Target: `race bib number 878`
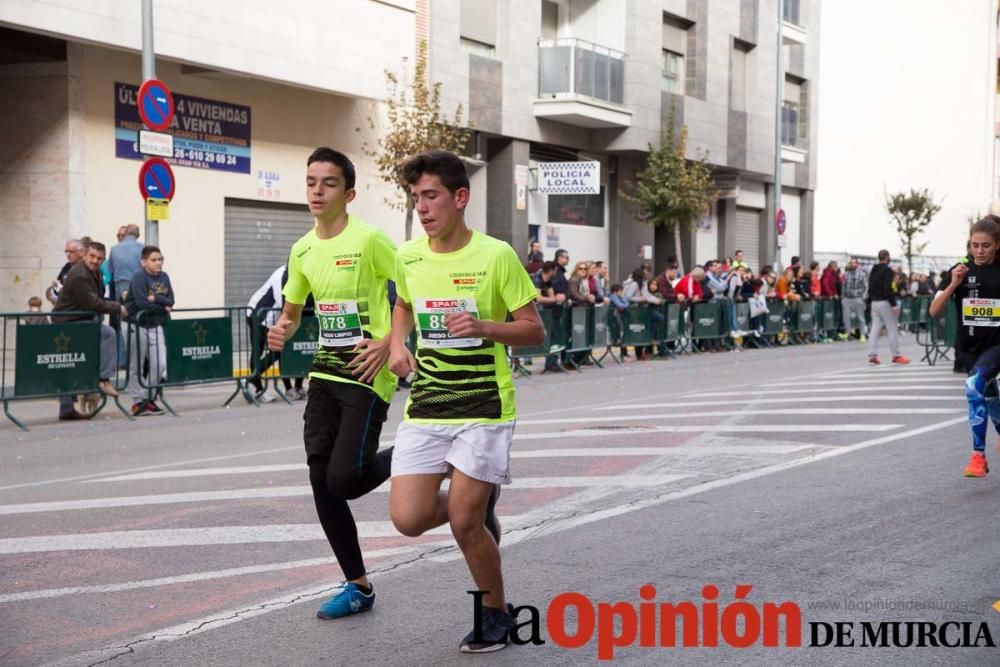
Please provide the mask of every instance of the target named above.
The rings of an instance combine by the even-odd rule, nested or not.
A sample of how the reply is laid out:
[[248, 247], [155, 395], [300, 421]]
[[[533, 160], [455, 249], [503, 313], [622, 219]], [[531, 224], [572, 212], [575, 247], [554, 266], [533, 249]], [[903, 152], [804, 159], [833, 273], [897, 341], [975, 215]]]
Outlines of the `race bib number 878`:
[[478, 315], [476, 303], [473, 299], [418, 299], [414, 305], [418, 332], [418, 339], [420, 347], [437, 348], [453, 348], [476, 347], [482, 344], [482, 338], [455, 338], [449, 334], [445, 321], [447, 315], [456, 313], [467, 312], [478, 319]]
[[320, 327], [319, 342], [321, 346], [335, 347], [356, 346], [364, 338], [357, 303], [353, 301], [343, 301], [341, 302], [321, 302], [316, 304], [316, 313]]

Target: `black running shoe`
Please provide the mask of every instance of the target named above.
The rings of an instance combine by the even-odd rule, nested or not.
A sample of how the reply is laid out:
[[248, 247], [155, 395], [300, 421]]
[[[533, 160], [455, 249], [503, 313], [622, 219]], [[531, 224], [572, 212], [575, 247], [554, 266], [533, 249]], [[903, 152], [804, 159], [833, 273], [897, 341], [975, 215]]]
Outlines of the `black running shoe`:
[[509, 632], [514, 626], [514, 617], [509, 613], [510, 605], [505, 609], [497, 609], [483, 608], [481, 635], [477, 638], [475, 630], [469, 633], [462, 641], [460, 645], [460, 651], [467, 653], [485, 653], [497, 651], [506, 647], [509, 641]]
[[501, 484], [494, 484], [488, 502], [486, 510], [485, 523], [486, 528], [492, 535], [499, 547], [501, 537], [501, 526], [498, 518], [495, 512], [496, 505], [500, 495], [501, 489]]

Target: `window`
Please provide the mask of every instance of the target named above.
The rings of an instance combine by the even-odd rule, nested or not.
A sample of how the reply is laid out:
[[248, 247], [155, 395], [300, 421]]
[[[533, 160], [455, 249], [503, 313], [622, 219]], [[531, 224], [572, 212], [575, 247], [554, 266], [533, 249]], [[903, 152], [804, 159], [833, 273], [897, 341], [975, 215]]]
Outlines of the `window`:
[[785, 82], [784, 97], [782, 107], [782, 125], [781, 142], [783, 146], [795, 147], [799, 145], [800, 129], [801, 84], [793, 80], [787, 78]]
[[601, 187], [599, 195], [574, 194], [558, 195], [548, 195], [548, 221], [552, 223], [576, 225], [603, 228], [604, 224], [605, 200], [605, 188]]
[[497, 34], [497, 7], [496, 0], [464, 0], [460, 6], [460, 42], [463, 47], [470, 52], [489, 57], [493, 57]]
[[667, 92], [683, 95], [684, 91], [685, 72], [684, 69], [684, 56], [669, 50], [663, 48], [662, 53], [662, 66], [661, 79], [662, 89]]
[[730, 108], [737, 111], [746, 111], [748, 91], [747, 87], [748, 83], [748, 68], [747, 63], [752, 46], [735, 39], [732, 53], [730, 79]]
[[782, 17], [784, 21], [794, 25], [801, 25], [800, 20], [800, 0], [783, 0], [783, 6]]
[[688, 30], [692, 24], [683, 19], [665, 14], [663, 18], [662, 35], [662, 51], [661, 84], [663, 90], [672, 93], [683, 95], [685, 91], [686, 69], [685, 59], [688, 47]]
[[461, 36], [460, 43], [463, 49], [468, 52], [473, 54], [490, 58], [495, 58], [495, 50], [493, 46], [467, 38]]

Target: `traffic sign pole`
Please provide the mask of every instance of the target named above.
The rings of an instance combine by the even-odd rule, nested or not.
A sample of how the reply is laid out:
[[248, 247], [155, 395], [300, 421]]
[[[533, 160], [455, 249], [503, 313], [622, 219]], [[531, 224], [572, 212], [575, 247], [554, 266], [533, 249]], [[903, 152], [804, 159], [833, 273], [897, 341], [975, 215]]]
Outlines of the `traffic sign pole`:
[[[142, 0], [142, 72], [143, 82], [155, 78], [155, 62], [153, 38], [153, 11], [152, 0]], [[147, 212], [147, 207], [144, 199], [143, 204], [143, 213], [145, 220], [145, 245], [159, 245], [158, 232], [158, 221], [149, 219]]]

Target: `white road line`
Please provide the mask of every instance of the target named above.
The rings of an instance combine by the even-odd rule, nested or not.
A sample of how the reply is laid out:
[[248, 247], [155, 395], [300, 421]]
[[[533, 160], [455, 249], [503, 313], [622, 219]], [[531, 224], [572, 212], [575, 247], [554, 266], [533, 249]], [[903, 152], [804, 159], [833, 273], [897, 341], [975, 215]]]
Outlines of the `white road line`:
[[[503, 548], [507, 549], [514, 544], [648, 508], [772, 475], [827, 459], [846, 455], [864, 449], [925, 434], [965, 422], [966, 416], [952, 419], [886, 436], [862, 441], [853, 445], [828, 449], [814, 456], [785, 461], [747, 472], [693, 486], [644, 500], [635, 501], [591, 513], [576, 512], [562, 519], [545, 514], [544, 508], [530, 512], [524, 517], [533, 522], [526, 525], [539, 527], [505, 532]], [[329, 595], [327, 587], [318, 588], [314, 586], [285, 593], [267, 600], [211, 613], [202, 617], [140, 635], [128, 641], [128, 645], [152, 641], [171, 641], [209, 631], [306, 601]], [[69, 658], [64, 664], [79, 663], [83, 655], [91, 662], [120, 653], [122, 644], [118, 644]], [[393, 572], [422, 562], [416, 559], [409, 563], [393, 566]], [[539, 521], [547, 522], [539, 526]]]
[[296, 471], [308, 471], [307, 467], [303, 462], [293, 464], [267, 464], [251, 466], [221, 467], [142, 472], [90, 480], [85, 483], [98, 483], [126, 481], [196, 477], [203, 476], [264, 473]]
[[[812, 388], [769, 388], [760, 395], [766, 396], [847, 393], [872, 390], [869, 386], [856, 387], [841, 387]], [[875, 390], [891, 392], [924, 391], [931, 387], [914, 387], [913, 382], [889, 387], [880, 387]], [[686, 397], [692, 398], [696, 397], [731, 396], [748, 396], [746, 391], [739, 392], [710, 392], [687, 394]], [[908, 395], [903, 393], [895, 393], [891, 394], [905, 399]], [[960, 384], [953, 387], [956, 391], [961, 389]], [[935, 385], [935, 391], [941, 388]]]
[[[798, 387], [833, 386], [857, 386], [863, 389], [887, 387], [912, 387], [921, 385], [918, 380], [915, 384], [914, 379], [900, 379], [888, 380], [876, 378], [871, 379], [863, 378], [852, 380], [830, 380], [810, 382], [772, 383], [760, 386], [769, 390], [773, 388]], [[960, 388], [964, 383], [964, 377], [960, 378], [956, 376], [953, 382], [945, 382], [951, 378], [941, 378], [932, 383], [925, 383], [925, 386], [932, 386], [936, 388], [945, 388], [949, 387]]]
[[[749, 396], [742, 399], [727, 399], [726, 404], [773, 404], [834, 402], [838, 403], [858, 401], [871, 402], [943, 402], [947, 401], [956, 402], [960, 400], [958, 396], [929, 396], [925, 395], [900, 397], [884, 395], [854, 395], [831, 397], [821, 397], [761, 398]], [[638, 404], [616, 405], [597, 407], [592, 409], [602, 411], [628, 409], [681, 408], [688, 407], [704, 407], [704, 401], [695, 402], [643, 403]]]
[[[243, 453], [186, 460], [182, 462], [176, 462], [131, 468], [115, 471], [115, 474], [121, 474], [161, 469], [178, 465], [187, 465], [255, 456], [296, 450], [301, 451], [303, 445], [297, 445], [272, 449], [255, 451]], [[110, 474], [106, 471], [99, 473], [52, 479], [4, 486], [0, 486], [0, 491], [14, 489], [77, 481], [91, 480]]]
[[[331, 557], [274, 563], [173, 576], [111, 584], [51, 589], [45, 589], [0, 595], [0, 604], [4, 603], [60, 597], [74, 595], [109, 593], [209, 580], [303, 568], [336, 564], [336, 558]], [[428, 542], [417, 545], [365, 551], [365, 560], [370, 560], [413, 552], [427, 548]], [[452, 542], [438, 542], [442, 547]]]
[[737, 454], [762, 454], [767, 455], [792, 453], [818, 446], [819, 445], [740, 445], [736, 446], [720, 445], [707, 446], [644, 447], [609, 447], [563, 448], [517, 451], [511, 451], [511, 458], [527, 459], [540, 458], [603, 457], [626, 456], [667, 456], [672, 455], [695, 456], [709, 456]]
[[[786, 408], [788, 409], [738, 410], [725, 410], [694, 412], [646, 414], [634, 415], [594, 416], [530, 420], [518, 420], [517, 427], [560, 424], [576, 424], [598, 422], [618, 422], [717, 417], [742, 416], [751, 417], [781, 415], [815, 416], [834, 415], [877, 415], [881, 416], [896, 415], [912, 415], [914, 411], [910, 408]], [[921, 414], [953, 414], [963, 411], [958, 408], [920, 408]]]
[[[249, 526], [222, 526], [191, 528], [121, 531], [59, 535], [51, 535], [0, 539], [0, 554], [18, 554], [60, 551], [111, 550], [145, 548], [288, 542], [325, 541], [326, 537], [318, 523], [303, 524], [280, 524]], [[361, 521], [357, 523], [359, 538], [401, 537], [389, 521]], [[450, 529], [445, 525], [427, 533], [435, 535], [450, 535]]]
[[673, 425], [650, 427], [616, 427], [610, 430], [601, 428], [515, 434], [514, 440], [544, 440], [574, 438], [612, 438], [618, 436], [657, 433], [784, 433], [867, 432], [881, 432], [901, 428], [901, 424], [840, 424], [818, 425], [774, 424], [739, 424], [717, 425]]
[[[303, 497], [313, 495], [309, 485], [241, 489], [218, 491], [146, 495], [0, 505], [0, 515], [10, 515], [45, 512], [70, 511], [173, 504], [214, 502], [262, 498]], [[506, 489], [520, 490], [526, 489], [609, 487], [625, 486], [634, 487], [647, 487], [664, 485], [690, 476], [679, 474], [663, 475], [570, 476], [556, 477], [517, 477]], [[391, 480], [376, 489], [372, 493], [388, 493], [391, 487]]]

